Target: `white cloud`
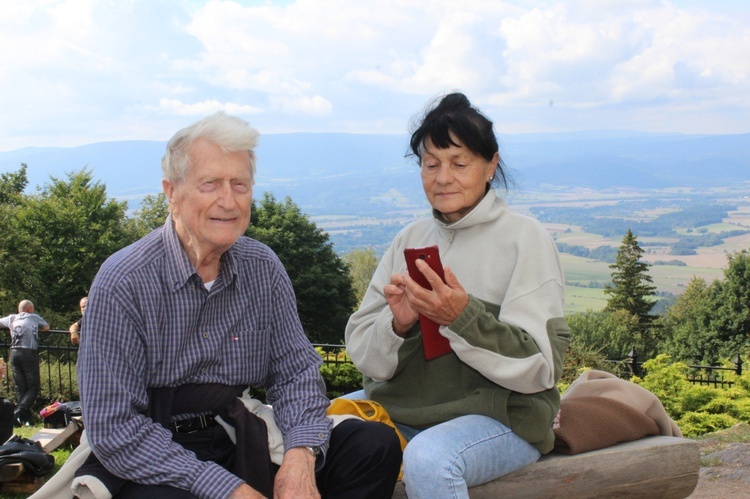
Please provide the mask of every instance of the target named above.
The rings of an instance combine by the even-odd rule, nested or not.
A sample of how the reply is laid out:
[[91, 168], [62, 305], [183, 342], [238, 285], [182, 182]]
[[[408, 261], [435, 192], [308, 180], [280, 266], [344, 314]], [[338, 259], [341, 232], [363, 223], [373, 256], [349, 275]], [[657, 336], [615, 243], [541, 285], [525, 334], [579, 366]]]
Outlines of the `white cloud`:
[[[406, 121], [438, 93], [460, 88], [498, 122], [499, 128], [513, 132], [612, 127], [663, 131], [750, 132], [750, 46], [750, 5], [746, 2], [715, 2], [708, 0], [538, 0], [524, 1], [476, 0], [303, 0], [276, 2], [165, 0], [30, 0], [0, 2], [0, 151], [28, 145], [70, 145], [100, 140], [149, 137], [142, 133], [166, 135], [184, 124], [184, 118], [220, 109], [253, 116], [254, 124], [264, 131], [311, 130], [315, 131], [404, 132]], [[645, 118], [658, 107], [659, 119]]]
[[163, 98], [159, 102], [159, 110], [169, 113], [181, 116], [193, 116], [202, 117], [220, 111], [224, 111], [229, 114], [244, 115], [253, 115], [262, 113], [262, 109], [247, 105], [242, 105], [234, 103], [222, 103], [216, 100], [209, 100], [190, 104], [184, 103], [180, 100]]

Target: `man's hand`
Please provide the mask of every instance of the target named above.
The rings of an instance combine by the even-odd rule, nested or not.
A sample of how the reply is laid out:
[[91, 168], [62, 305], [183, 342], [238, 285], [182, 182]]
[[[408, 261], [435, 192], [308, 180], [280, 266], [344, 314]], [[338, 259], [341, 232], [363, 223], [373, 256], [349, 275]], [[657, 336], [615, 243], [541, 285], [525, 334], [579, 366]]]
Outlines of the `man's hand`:
[[315, 477], [315, 457], [305, 448], [300, 447], [298, 448], [292, 448], [286, 451], [280, 468], [276, 475], [274, 486], [274, 498], [281, 499], [295, 499], [299, 498], [308, 499], [320, 499], [320, 495], [317, 489]]
[[229, 498], [230, 499], [267, 499], [263, 495], [248, 485], [246, 484], [242, 484], [233, 491]]
[[70, 338], [71, 343], [75, 345], [78, 345], [80, 340], [80, 332], [78, 323], [77, 322], [72, 324], [69, 328]]

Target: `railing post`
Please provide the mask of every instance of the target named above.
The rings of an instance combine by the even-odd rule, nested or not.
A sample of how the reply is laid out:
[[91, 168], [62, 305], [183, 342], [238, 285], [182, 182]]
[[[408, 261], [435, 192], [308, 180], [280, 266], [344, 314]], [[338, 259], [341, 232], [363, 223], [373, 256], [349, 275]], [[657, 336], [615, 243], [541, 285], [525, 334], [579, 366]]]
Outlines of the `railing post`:
[[739, 352], [739, 350], [735, 361], [734, 363], [735, 365], [735, 371], [738, 376], [742, 376], [742, 366], [743, 362]]
[[640, 370], [638, 366], [637, 359], [637, 354], [634, 345], [628, 355], [628, 363], [630, 364], [631, 372], [632, 376], [640, 376]]

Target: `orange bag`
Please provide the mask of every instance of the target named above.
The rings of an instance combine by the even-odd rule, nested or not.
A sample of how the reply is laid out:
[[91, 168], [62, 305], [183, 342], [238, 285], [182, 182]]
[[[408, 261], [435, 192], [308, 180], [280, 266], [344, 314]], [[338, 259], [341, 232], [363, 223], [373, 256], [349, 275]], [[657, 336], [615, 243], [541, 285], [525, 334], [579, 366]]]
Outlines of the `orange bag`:
[[[385, 408], [377, 402], [370, 400], [356, 400], [341, 398], [333, 399], [327, 411], [327, 415], [344, 415], [348, 414], [357, 416], [366, 421], [375, 421], [383, 423], [393, 428], [398, 437], [403, 451], [408, 443], [401, 433], [390, 418]], [[402, 480], [403, 470], [399, 474], [398, 479]]]

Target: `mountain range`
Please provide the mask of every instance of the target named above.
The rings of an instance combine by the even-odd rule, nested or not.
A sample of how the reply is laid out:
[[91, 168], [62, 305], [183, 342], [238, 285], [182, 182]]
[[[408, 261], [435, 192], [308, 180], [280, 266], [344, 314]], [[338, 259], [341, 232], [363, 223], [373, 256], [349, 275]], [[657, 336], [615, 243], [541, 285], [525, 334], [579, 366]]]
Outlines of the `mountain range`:
[[[614, 188], [652, 189], [672, 187], [717, 187], [750, 181], [750, 134], [722, 135], [661, 134], [617, 131], [578, 132], [500, 135], [501, 155], [510, 169], [517, 190], [533, 189], [546, 185], [599, 189]], [[306, 213], [313, 215], [349, 215], [370, 216], [382, 212], [424, 207], [425, 203], [415, 159], [406, 156], [408, 139], [406, 135], [322, 133], [263, 134], [257, 153], [256, 198], [264, 191], [272, 192], [278, 200], [288, 196]], [[105, 184], [109, 195], [128, 202], [135, 209], [144, 195], [158, 193], [161, 188], [160, 162], [167, 142], [159, 141], [113, 141], [67, 148], [53, 147], [29, 147], [0, 153], [0, 173], [17, 171], [22, 163], [28, 164], [29, 192], [48, 183], [52, 177], [65, 179], [67, 173], [86, 168], [91, 170], [95, 179]]]

